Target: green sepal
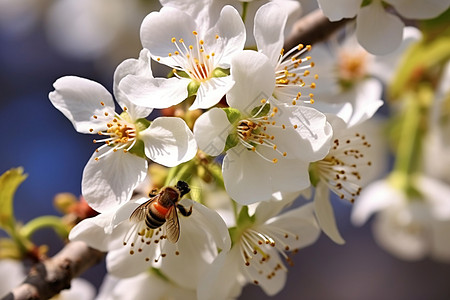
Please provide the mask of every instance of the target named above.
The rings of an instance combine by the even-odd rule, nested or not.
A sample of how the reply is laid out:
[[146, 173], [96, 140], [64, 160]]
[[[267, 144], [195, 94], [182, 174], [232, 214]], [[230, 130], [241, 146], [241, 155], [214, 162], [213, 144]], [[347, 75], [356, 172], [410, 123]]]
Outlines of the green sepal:
[[259, 106], [253, 108], [251, 112], [251, 116], [255, 118], [262, 117], [268, 115], [269, 112], [271, 107], [269, 103], [266, 103]]
[[16, 243], [11, 239], [7, 238], [1, 238], [0, 241], [0, 260], [8, 258], [11, 259], [15, 259], [19, 260], [22, 259], [22, 253], [20, 249]]
[[229, 108], [223, 108], [223, 110], [226, 114], [229, 122], [231, 123], [229, 124], [233, 124], [236, 122], [241, 118], [241, 114], [239, 110], [231, 107], [227, 107]]
[[129, 153], [136, 155], [142, 158], [146, 159], [144, 144], [144, 143], [142, 140], [138, 139], [135, 144], [129, 151]]
[[233, 134], [228, 135], [226, 141], [225, 146], [223, 151], [225, 152], [234, 147], [239, 143], [239, 139], [237, 134], [235, 133], [231, 133]]
[[242, 228], [246, 228], [253, 224], [254, 223], [256, 218], [255, 215], [249, 216], [248, 210], [248, 206], [243, 206], [240, 211], [237, 219], [237, 223], [238, 227]]
[[6, 229], [13, 230], [15, 224], [15, 220], [13, 210], [13, 202], [15, 193], [19, 185], [27, 178], [27, 174], [23, 174], [23, 168], [19, 167], [7, 171], [0, 176], [0, 228]]
[[188, 92], [188, 97], [190, 97], [196, 95], [198, 90], [200, 86], [200, 82], [193, 80], [188, 84], [187, 88]]
[[320, 180], [319, 174], [317, 173], [316, 162], [315, 164], [314, 162], [310, 164], [309, 169], [309, 173], [310, 181], [312, 186], [316, 187], [318, 183]]
[[144, 118], [139, 118], [141, 119], [138, 119], [134, 122], [137, 130], [140, 131], [142, 131], [148, 128], [151, 124], [152, 123], [148, 120]]
[[361, 7], [364, 7], [370, 5], [372, 2], [372, 0], [363, 0], [362, 4], [361, 2]]
[[230, 75], [230, 69], [217, 68], [215, 69], [214, 69], [212, 73], [212, 77], [216, 78], [219, 77], [225, 77]]

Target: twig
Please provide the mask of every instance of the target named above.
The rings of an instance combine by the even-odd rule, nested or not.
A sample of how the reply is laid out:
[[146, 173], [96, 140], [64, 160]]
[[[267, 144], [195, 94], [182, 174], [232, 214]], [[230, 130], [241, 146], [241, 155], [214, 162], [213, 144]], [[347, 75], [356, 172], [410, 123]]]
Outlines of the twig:
[[339, 21], [335, 22], [330, 22], [327, 17], [323, 15], [322, 11], [319, 9], [317, 9], [298, 20], [293, 26], [292, 31], [285, 41], [284, 49], [290, 49], [297, 46], [299, 43], [306, 44], [313, 44], [322, 41], [326, 39], [333, 33], [340, 28], [349, 21], [352, 19], [343, 19]]
[[59, 293], [64, 289], [70, 288], [70, 283], [73, 278], [78, 276], [87, 269], [98, 263], [103, 258], [104, 253], [89, 247], [85, 243], [80, 241], [76, 241], [68, 244], [55, 256], [33, 266], [24, 282], [3, 298], [1, 300], [35, 300], [48, 299]]

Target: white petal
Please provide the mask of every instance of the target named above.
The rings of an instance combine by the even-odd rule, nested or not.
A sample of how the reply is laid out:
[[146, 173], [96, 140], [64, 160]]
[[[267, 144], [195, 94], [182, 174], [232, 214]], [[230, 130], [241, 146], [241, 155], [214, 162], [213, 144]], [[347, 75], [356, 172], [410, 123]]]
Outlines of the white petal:
[[98, 153], [94, 152], [87, 164], [83, 172], [82, 185], [82, 193], [86, 200], [92, 208], [100, 212], [103, 212], [113, 207], [115, 207], [129, 200], [135, 187], [144, 180], [147, 173], [147, 164], [146, 160], [130, 153], [125, 153], [122, 151], [113, 152], [101, 158], [97, 161], [94, 159], [110, 149], [101, 149]]
[[246, 50], [235, 55], [232, 60], [231, 75], [236, 84], [233, 87], [227, 94], [227, 102], [230, 106], [238, 109], [245, 114], [250, 115], [253, 108], [260, 105], [262, 99], [267, 99], [272, 95], [275, 85], [275, 76], [274, 69], [268, 59], [264, 54], [253, 51]]
[[[243, 50], [246, 38], [246, 32], [244, 24], [241, 17], [238, 12], [234, 7], [227, 5], [222, 10], [218, 21], [214, 27], [207, 31], [204, 37], [205, 41], [205, 45], [209, 46], [208, 50], [220, 55], [219, 67], [229, 67], [233, 54], [242, 50]], [[220, 39], [216, 40], [216, 35], [218, 35]]]
[[[301, 159], [307, 162], [317, 161], [325, 157], [329, 153], [330, 142], [333, 132], [331, 127], [324, 114], [313, 108], [302, 106], [287, 106], [285, 107], [279, 106], [279, 117], [275, 119], [278, 125], [284, 124], [287, 129], [277, 128], [270, 128], [270, 134], [275, 136], [275, 140], [280, 150], [287, 152], [287, 157]], [[298, 126], [294, 130], [294, 125]], [[297, 149], [303, 149], [300, 151]]]
[[129, 114], [133, 120], [147, 117], [152, 111], [152, 109], [147, 107], [137, 106], [131, 103], [128, 98], [126, 94], [119, 88], [119, 83], [128, 75], [137, 75], [150, 78], [153, 78], [150, 62], [150, 55], [147, 49], [141, 50], [139, 59], [135, 59], [131, 58], [124, 61], [116, 68], [114, 75], [114, 93], [116, 100], [122, 108], [126, 107]]
[[336, 243], [341, 245], [345, 243], [344, 239], [342, 237], [339, 232], [334, 215], [333, 209], [330, 202], [330, 194], [328, 189], [326, 185], [319, 181], [316, 188], [316, 193], [314, 199], [315, 210], [319, 224], [323, 231]]
[[269, 220], [266, 224], [266, 226], [274, 226], [282, 229], [286, 232], [292, 233], [299, 237], [298, 239], [289, 237], [289, 244], [290, 249], [299, 249], [310, 245], [317, 241], [320, 235], [320, 228], [314, 215], [314, 203], [308, 203], [294, 209], [289, 210], [289, 211]]
[[369, 52], [376, 55], [385, 55], [397, 49], [401, 43], [402, 39], [404, 25], [400, 18], [390, 13], [386, 12], [381, 3], [381, 1], [373, 1], [371, 4], [361, 8], [356, 20], [357, 24], [356, 32], [359, 43]]
[[[151, 244], [150, 246], [144, 247], [142, 252], [136, 251], [131, 256], [130, 251], [130, 245], [122, 245], [122, 246], [112, 251], [109, 251], [106, 257], [106, 264], [108, 272], [112, 275], [121, 278], [125, 278], [135, 276], [148, 270], [152, 265], [153, 257], [155, 257], [155, 252], [156, 248], [157, 248], [155, 244]], [[151, 258], [147, 263], [146, 258]]]
[[[181, 204], [188, 209], [192, 206], [192, 213], [189, 217], [185, 217], [179, 214], [178, 216], [180, 223], [180, 238], [176, 245], [169, 243], [164, 244], [163, 252], [167, 254], [167, 259], [163, 259], [161, 265], [161, 271], [181, 286], [187, 288], [191, 288], [198, 285], [203, 274], [218, 254], [218, 248], [227, 253], [231, 246], [228, 230], [224, 222], [216, 212], [196, 202], [186, 199]], [[168, 256], [178, 250], [180, 255]], [[181, 264], [184, 268], [179, 268]]]
[[229, 150], [228, 150], [222, 165], [222, 171], [226, 190], [232, 199], [241, 204], [246, 205], [262, 201], [266, 201], [270, 199], [273, 192], [268, 174], [265, 174], [262, 164], [272, 164], [263, 160], [253, 152], [241, 147], [235, 147]]
[[285, 26], [287, 19], [287, 14], [276, 4], [270, 2], [260, 7], [255, 16], [254, 27], [254, 34], [258, 50], [265, 54], [275, 68], [280, 52], [283, 47], [284, 38], [283, 37]]
[[353, 107], [351, 103], [349, 102], [340, 103], [338, 104], [322, 102], [318, 101], [311, 105], [311, 106], [319, 111], [323, 113], [327, 116], [328, 120], [330, 115], [335, 116], [343, 120], [347, 123], [348, 123], [352, 116], [353, 112]]
[[199, 280], [198, 289], [198, 300], [221, 299], [226, 299], [238, 297], [242, 288], [238, 280], [239, 264], [243, 263], [239, 251], [239, 247], [234, 247], [230, 252], [224, 251], [220, 253], [203, 274], [201, 280]]
[[140, 133], [140, 137], [144, 141], [145, 149], [145, 153], [147, 157], [156, 162], [165, 166], [172, 167], [184, 162], [188, 161], [194, 157], [197, 152], [197, 145], [193, 135], [189, 128], [182, 119], [174, 117], [160, 117], [155, 119], [148, 128]]
[[232, 127], [228, 119], [226, 113], [221, 109], [217, 108], [213, 108], [200, 116], [196, 121], [194, 125], [194, 134], [199, 147], [203, 151], [209, 155], [216, 156], [223, 152], [225, 146], [226, 140], [232, 129]]
[[154, 78], [146, 76], [128, 75], [120, 82], [119, 87], [126, 95], [130, 102], [138, 106], [153, 108], [166, 108], [179, 103], [186, 99], [188, 95], [187, 87], [190, 81], [189, 79], [167, 78], [169, 79], [161, 78]]
[[[65, 115], [70, 120], [77, 131], [83, 133], [91, 133], [90, 129], [93, 129], [93, 132], [97, 132], [106, 128], [106, 122], [103, 118], [94, 119], [93, 115], [102, 115], [106, 107], [110, 111], [114, 112], [114, 102], [112, 96], [103, 86], [96, 82], [87, 79], [74, 76], [66, 76], [58, 79], [53, 85], [56, 90], [49, 93], [49, 98], [53, 105]], [[104, 103], [103, 107], [100, 102]]]
[[[246, 275], [250, 282], [258, 282], [258, 284], [261, 288], [267, 295], [272, 296], [276, 294], [282, 290], [286, 282], [287, 276], [287, 272], [285, 267], [276, 270], [274, 277], [272, 273], [261, 273], [258, 266], [253, 267], [252, 262], [254, 260], [253, 264], [259, 263], [255, 260], [262, 259], [258, 256], [255, 256], [250, 262], [250, 266], [245, 266], [243, 262], [241, 268], [242, 272]], [[284, 265], [278, 253], [274, 248], [264, 245], [262, 250], [271, 258], [264, 262], [264, 269], [272, 271], [276, 269], [277, 266], [284, 266]]]
[[195, 101], [189, 109], [191, 110], [198, 109], [206, 109], [211, 107], [218, 103], [227, 92], [231, 89], [235, 82], [231, 78], [231, 76], [224, 77], [212, 78], [206, 81], [200, 83], [200, 87], [199, 87]]
[[402, 259], [409, 260], [418, 260], [424, 258], [429, 249], [428, 240], [423, 234], [422, 230], [408, 230], [402, 221], [405, 220], [409, 221], [415, 218], [410, 210], [403, 206], [399, 207], [393, 207], [378, 214], [373, 225], [373, 231], [375, 239], [379, 245], [392, 254]]
[[408, 19], [430, 19], [438, 16], [442, 13], [449, 8], [450, 4], [449, 0], [393, 0], [386, 0], [386, 2], [392, 4], [398, 13], [402, 16]]
[[403, 28], [403, 39], [401, 44], [396, 50], [392, 52], [387, 55], [381, 56], [377, 56], [372, 61], [371, 59], [368, 68], [368, 72], [372, 75], [377, 77], [383, 81], [383, 83], [388, 84], [395, 75], [403, 55], [411, 46], [419, 41], [422, 37], [421, 31], [417, 27], [408, 26]]
[[353, 112], [352, 116], [348, 122], [348, 127], [351, 127], [360, 124], [369, 119], [373, 116], [376, 112], [384, 103], [380, 98], [382, 94], [382, 85], [378, 80], [374, 79], [367, 79], [357, 85], [354, 91], [355, 95], [353, 98], [354, 102]]
[[70, 231], [69, 240], [74, 241], [82, 241], [86, 243], [91, 247], [104, 252], [115, 249], [122, 246], [123, 238], [128, 229], [126, 226], [118, 226], [112, 230], [112, 223], [116, 210], [113, 208], [106, 212], [98, 215], [94, 217], [83, 220], [79, 223]]
[[169, 53], [173, 53], [177, 50], [176, 46], [171, 42], [172, 38], [176, 38], [176, 40], [183, 39], [186, 45], [196, 45], [196, 39], [192, 32], [198, 30], [195, 22], [193, 18], [184, 12], [171, 7], [164, 7], [158, 12], [153, 12], [146, 16], [142, 23], [141, 28], [140, 35], [143, 47], [148, 49], [154, 59], [160, 58], [159, 62], [165, 64], [171, 65], [174, 63], [173, 59], [169, 57]]
[[450, 220], [450, 187], [447, 183], [428, 177], [421, 177], [417, 183], [425, 197], [431, 206], [431, 210], [433, 217], [439, 220]]
[[2, 275], [3, 273], [2, 279], [0, 282], [0, 296], [5, 296], [14, 288], [20, 284], [26, 277], [25, 268], [21, 261], [17, 260], [9, 259], [5, 258], [0, 260], [0, 271]]
[[390, 186], [389, 182], [382, 180], [373, 182], [373, 183], [362, 190], [361, 194], [358, 199], [354, 204], [351, 217], [352, 223], [359, 226], [366, 222], [369, 217], [374, 213], [397, 203], [404, 201], [404, 196], [401, 192]]
[[448, 234], [450, 231], [450, 220], [445, 221], [435, 220], [431, 224], [432, 235], [431, 248], [431, 256], [435, 259], [440, 261], [449, 262], [450, 260], [450, 238], [448, 238]]
[[319, 6], [322, 10], [325, 15], [332, 21], [337, 21], [343, 18], [353, 18], [357, 13], [363, 0], [318, 0]]
[[96, 294], [96, 290], [94, 286], [89, 282], [86, 280], [80, 278], [76, 278], [71, 281], [70, 285], [70, 289], [66, 290], [62, 290], [58, 297], [63, 300], [74, 300], [83, 299], [90, 300], [94, 299]]

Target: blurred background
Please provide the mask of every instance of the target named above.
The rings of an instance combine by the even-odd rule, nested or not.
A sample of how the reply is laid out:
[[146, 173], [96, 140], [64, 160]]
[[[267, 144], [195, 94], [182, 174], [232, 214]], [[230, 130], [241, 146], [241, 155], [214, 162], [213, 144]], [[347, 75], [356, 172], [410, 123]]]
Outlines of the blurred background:
[[[144, 15], [160, 7], [158, 1], [140, 0], [0, 0], [0, 123], [3, 133], [0, 150], [0, 173], [14, 167], [23, 166], [28, 177], [17, 191], [14, 206], [16, 218], [25, 222], [40, 215], [59, 214], [53, 206], [53, 198], [57, 193], [69, 192], [79, 196], [83, 168], [95, 148], [91, 137], [76, 133], [70, 122], [52, 106], [48, 98], [53, 82], [61, 76], [74, 75], [95, 80], [111, 90], [114, 68], [124, 59], [138, 56], [141, 46], [139, 40], [139, 28]], [[450, 299], [450, 264], [439, 263], [427, 259], [414, 262], [403, 261], [393, 257], [377, 246], [372, 236], [370, 222], [361, 228], [353, 227], [349, 220], [351, 205], [333, 198], [338, 225], [347, 243], [342, 246], [336, 245], [323, 234], [317, 243], [300, 251], [294, 258], [295, 267], [290, 267], [286, 288], [271, 299]], [[36, 244], [50, 244], [50, 254], [56, 253], [62, 245], [54, 233], [48, 230], [35, 235]], [[105, 272], [105, 266], [104, 262], [82, 275], [98, 287]], [[241, 299], [269, 299], [257, 286], [249, 286], [244, 289]], [[313, 9], [316, 2], [306, 0], [305, 11]]]

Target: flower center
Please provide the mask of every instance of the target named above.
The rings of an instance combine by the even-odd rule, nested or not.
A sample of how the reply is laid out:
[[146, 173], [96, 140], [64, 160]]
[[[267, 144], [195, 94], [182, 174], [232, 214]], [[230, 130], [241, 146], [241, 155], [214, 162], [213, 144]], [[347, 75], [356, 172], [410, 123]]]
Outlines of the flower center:
[[[260, 107], [258, 107], [252, 117], [245, 118], [238, 121], [236, 127], [236, 132], [240, 143], [246, 148], [256, 153], [265, 160], [275, 163], [279, 160], [276, 158], [268, 158], [256, 149], [259, 147], [266, 147], [271, 148], [284, 157], [288, 154], [280, 151], [274, 141], [275, 139], [275, 135], [268, 134], [271, 128], [277, 127], [276, 122], [277, 121], [271, 120], [278, 112], [278, 108], [274, 107], [271, 113], [264, 112], [266, 109], [270, 110], [270, 106], [264, 98]], [[284, 124], [279, 127], [287, 128]]]
[[[162, 258], [166, 257], [167, 253], [162, 252], [162, 246], [163, 240], [167, 239], [167, 237], [163, 231], [164, 226], [154, 229], [148, 228], [144, 221], [142, 221], [133, 224], [129, 231], [125, 235], [123, 241], [123, 246], [129, 245], [130, 249], [129, 254], [132, 255], [143, 253], [143, 254], [147, 254], [144, 259], [148, 262], [151, 259], [148, 255], [149, 250], [152, 255], [151, 249], [146, 250], [145, 247], [159, 247], [159, 254], [154, 259], [155, 264]], [[178, 247], [176, 247], [175, 255], [179, 255]]]
[[[126, 112], [126, 107], [124, 107], [124, 112], [123, 116], [118, 116], [115, 112], [111, 112], [105, 111], [101, 116], [94, 115], [93, 118], [97, 119], [101, 117], [105, 118], [105, 130], [98, 132], [98, 135], [106, 136], [106, 138], [98, 140], [94, 139], [93, 142], [96, 143], [104, 142], [105, 144], [96, 149], [96, 152], [98, 152], [104, 148], [108, 147], [112, 148], [94, 159], [98, 161], [101, 158], [107, 155], [112, 152], [115, 152], [122, 149], [125, 153], [129, 151], [135, 144], [137, 140], [138, 131], [135, 125], [127, 120], [128, 116]], [[93, 128], [89, 130], [93, 133]], [[103, 102], [100, 103], [104, 106]]]
[[[178, 70], [184, 72], [193, 80], [199, 82], [203, 82], [209, 80], [213, 75], [216, 64], [216, 60], [221, 59], [216, 57], [215, 52], [208, 50], [203, 39], [199, 39], [197, 31], [193, 31], [192, 33], [195, 37], [195, 43], [192, 45], [187, 45], [183, 38], [178, 39], [174, 37], [170, 41], [175, 45], [176, 49], [173, 53], [168, 53], [168, 56], [172, 58], [174, 62], [171, 66], [174, 70], [174, 75], [180, 78], [180, 74], [176, 74]], [[215, 38], [216, 42], [220, 37], [216, 34]], [[158, 62], [161, 59], [157, 58]]]
[[355, 201], [355, 197], [359, 195], [362, 189], [360, 185], [361, 175], [359, 171], [364, 165], [371, 166], [372, 162], [364, 160], [364, 149], [371, 146], [366, 140], [365, 136], [357, 133], [353, 136], [347, 137], [340, 139], [335, 139], [328, 155], [323, 160], [316, 162], [317, 171], [319, 176], [332, 191], [342, 199], [346, 199], [352, 203]]
[[[303, 44], [299, 44], [298, 46], [293, 48], [286, 53], [284, 53], [284, 49], [280, 50], [280, 55], [275, 69], [277, 93], [280, 93], [290, 97], [294, 106], [298, 100], [302, 101], [305, 103], [314, 103], [314, 94], [310, 93], [306, 95], [302, 95], [302, 93], [296, 91], [299, 89], [288, 89], [287, 87], [309, 88], [314, 89], [316, 86], [315, 82], [312, 82], [310, 74], [311, 74], [310, 69], [314, 66], [314, 62], [310, 61], [312, 56], [307, 56], [303, 58], [300, 58], [304, 53], [311, 50], [311, 45], [304, 46]], [[317, 80], [319, 76], [316, 74], [312, 77]]]
[[[243, 232], [239, 242], [239, 245], [242, 258], [246, 267], [257, 269], [256, 275], [270, 279], [271, 279], [277, 275], [278, 271], [282, 270], [287, 271], [286, 267], [281, 263], [275, 259], [271, 259], [269, 252], [270, 247], [276, 249], [285, 259], [288, 264], [292, 266], [294, 261], [285, 253], [290, 250], [292, 254], [298, 253], [298, 249], [293, 249], [292, 245], [297, 242], [300, 236], [276, 227], [248, 228]], [[255, 276], [253, 283], [259, 284], [258, 278]]]
[[341, 51], [339, 54], [339, 58], [337, 68], [338, 66], [338, 75], [340, 80], [344, 82], [350, 82], [359, 80], [363, 78], [367, 73], [367, 67], [368, 53], [362, 50], [357, 51]]

